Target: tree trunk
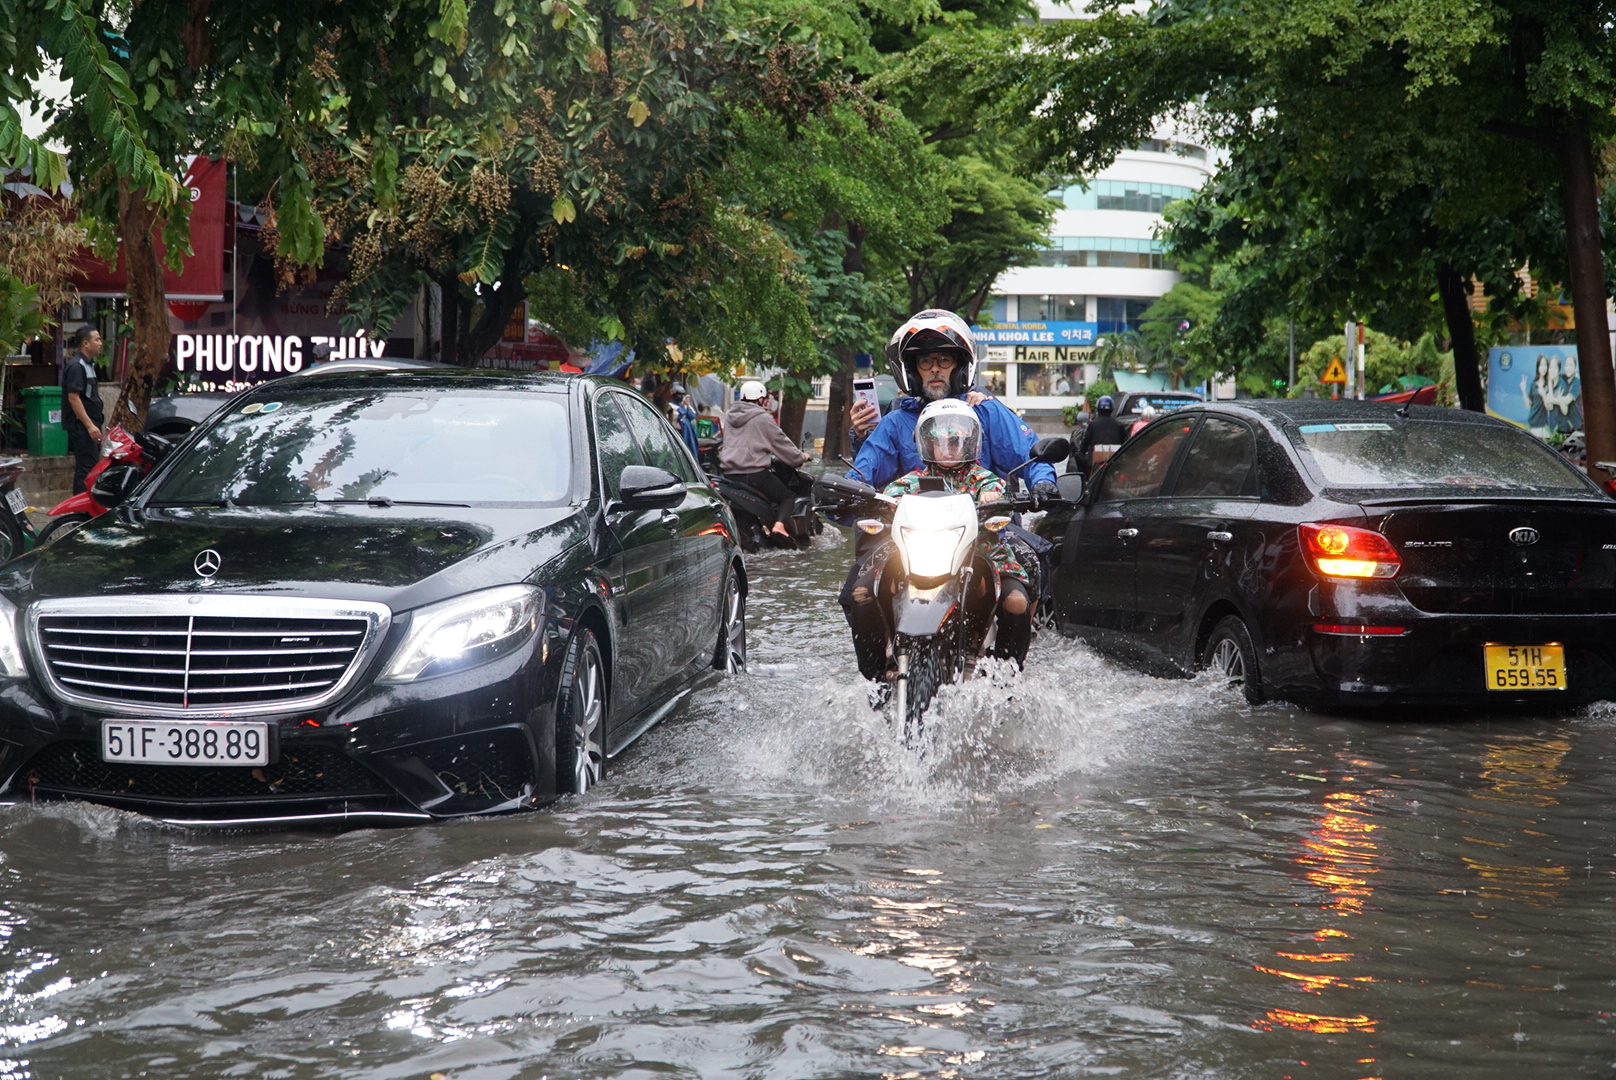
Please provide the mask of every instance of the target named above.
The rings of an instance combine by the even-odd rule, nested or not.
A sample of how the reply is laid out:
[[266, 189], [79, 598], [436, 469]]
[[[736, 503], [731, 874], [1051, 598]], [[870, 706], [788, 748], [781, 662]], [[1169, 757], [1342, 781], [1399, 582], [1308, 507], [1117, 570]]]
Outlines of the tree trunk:
[[460, 306], [459, 279], [451, 271], [440, 280], [440, 314], [439, 318], [440, 348], [439, 359], [443, 364], [457, 364], [460, 320]]
[[525, 298], [523, 254], [521, 245], [513, 243], [506, 251], [502, 263], [499, 289], [485, 289], [482, 309], [476, 323], [467, 331], [464, 364], [472, 366], [500, 341], [503, 333], [517, 307]]
[[1469, 306], [1465, 278], [1451, 265], [1442, 261], [1437, 268], [1437, 282], [1451, 343], [1455, 374], [1455, 388], [1460, 408], [1470, 411], [1483, 412], [1485, 407], [1473, 321]]
[[159, 224], [157, 214], [141, 192], [131, 192], [126, 179], [120, 178], [118, 192], [119, 225], [133, 332], [131, 342], [132, 349], [120, 394], [109, 421], [133, 429], [142, 429], [151, 397], [168, 359], [170, 329], [161, 265], [154, 238]]
[[849, 421], [852, 398], [852, 382], [855, 371], [855, 354], [851, 347], [841, 346], [832, 350], [843, 366], [831, 376], [827, 407], [826, 430], [822, 459], [827, 464], [836, 464], [841, 456], [850, 456]]
[[1589, 135], [1585, 129], [1561, 136], [1558, 149], [1575, 322], [1589, 476], [1600, 484], [1611, 475], [1594, 463], [1616, 461], [1616, 374], [1613, 370], [1609, 338], [1595, 162]]
[[[783, 394], [779, 414], [779, 425], [782, 431], [796, 444], [800, 446], [802, 442], [803, 430], [807, 398], [803, 396]], [[807, 380], [807, 376], [795, 370], [788, 372], [786, 385], [790, 386]]]
[[[831, 380], [827, 406], [826, 429], [822, 458], [828, 465], [849, 452], [848, 431], [855, 365], [854, 350], [851, 346], [839, 346], [832, 351], [842, 364]], [[843, 272], [851, 274], [864, 272], [862, 246], [866, 229], [854, 223], [848, 223], [846, 231], [848, 240], [843, 259]]]

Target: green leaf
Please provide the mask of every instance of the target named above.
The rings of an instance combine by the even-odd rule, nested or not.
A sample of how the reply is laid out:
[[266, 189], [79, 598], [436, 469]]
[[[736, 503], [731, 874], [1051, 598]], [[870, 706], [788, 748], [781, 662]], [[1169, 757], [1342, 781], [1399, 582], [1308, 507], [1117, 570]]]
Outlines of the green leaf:
[[636, 99], [631, 102], [628, 111], [628, 116], [632, 121], [635, 127], [639, 127], [650, 117], [650, 109], [643, 101]]
[[552, 207], [552, 215], [557, 224], [562, 224], [573, 222], [576, 218], [576, 208], [571, 199], [565, 196], [560, 196], [554, 200]]
[[159, 86], [154, 82], [150, 82], [147, 86], [143, 102], [143, 107], [147, 112], [151, 112], [157, 104], [160, 97], [160, 91]]

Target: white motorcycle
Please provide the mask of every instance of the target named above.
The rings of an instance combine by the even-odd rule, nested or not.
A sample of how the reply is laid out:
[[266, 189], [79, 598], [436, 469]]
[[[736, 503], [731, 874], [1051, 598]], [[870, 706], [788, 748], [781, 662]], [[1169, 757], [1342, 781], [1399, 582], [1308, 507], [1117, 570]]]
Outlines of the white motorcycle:
[[[991, 542], [1012, 525], [1013, 513], [1036, 508], [1030, 496], [1012, 496], [979, 506], [969, 495], [952, 492], [941, 477], [924, 477], [919, 491], [894, 499], [859, 481], [827, 475], [816, 481], [816, 501], [833, 509], [859, 514], [857, 529], [873, 537], [887, 536], [891, 546], [877, 573], [874, 590], [891, 631], [891, 646], [896, 670], [891, 699], [894, 716], [903, 720], [906, 744], [921, 736], [925, 714], [940, 687], [960, 681], [974, 673], [977, 661], [993, 644], [998, 600], [992, 569], [978, 552], [978, 540]], [[1028, 463], [1062, 461], [1071, 453], [1069, 440], [1053, 437], [1034, 444]], [[1029, 547], [1022, 562], [1033, 578], [1030, 593], [1040, 597], [1047, 570], [1040, 555]], [[991, 588], [973, 597], [971, 587], [977, 575], [984, 575]]]

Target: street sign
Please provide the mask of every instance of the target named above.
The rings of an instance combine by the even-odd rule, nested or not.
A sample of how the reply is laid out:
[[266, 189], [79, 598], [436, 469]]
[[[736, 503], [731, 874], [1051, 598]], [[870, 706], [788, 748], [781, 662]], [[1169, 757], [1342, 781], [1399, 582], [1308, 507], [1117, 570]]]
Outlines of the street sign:
[[1348, 380], [1347, 371], [1340, 357], [1333, 357], [1321, 377], [1321, 383], [1346, 384]]

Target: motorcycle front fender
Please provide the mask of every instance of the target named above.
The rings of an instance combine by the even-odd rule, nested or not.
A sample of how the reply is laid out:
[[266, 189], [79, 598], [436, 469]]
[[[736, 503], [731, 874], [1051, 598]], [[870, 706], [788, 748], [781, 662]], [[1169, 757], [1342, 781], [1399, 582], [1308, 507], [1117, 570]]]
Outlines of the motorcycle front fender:
[[954, 578], [935, 588], [919, 589], [907, 580], [899, 583], [892, 598], [893, 625], [896, 634], [912, 638], [922, 638], [935, 636], [953, 612], [961, 605], [964, 589], [962, 579]]
[[59, 516], [64, 514], [81, 513], [97, 516], [105, 512], [105, 508], [97, 505], [87, 491], [72, 496], [57, 504], [48, 511], [48, 516]]

